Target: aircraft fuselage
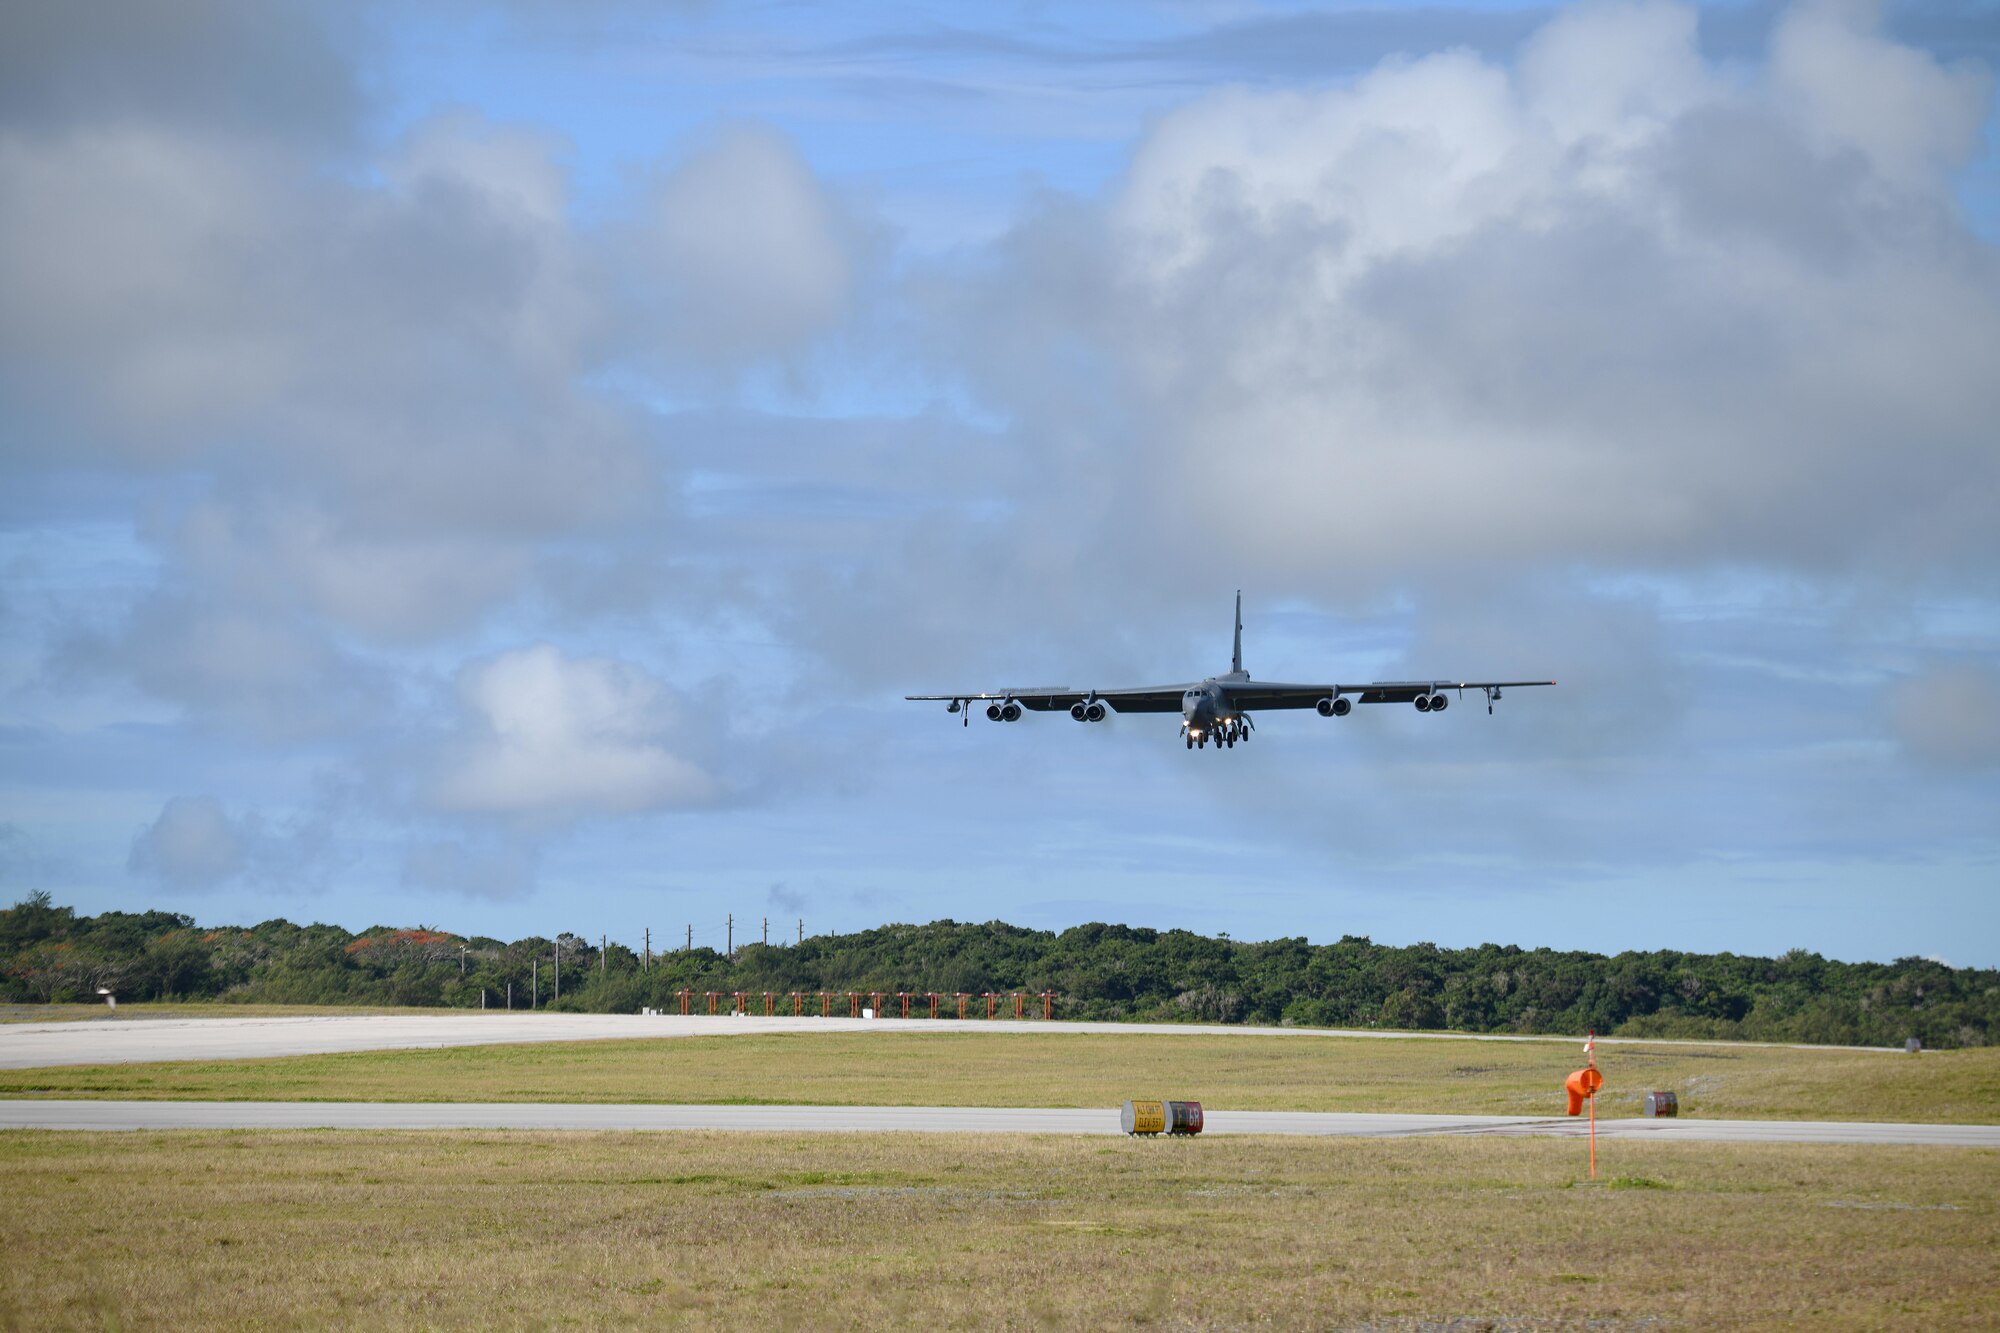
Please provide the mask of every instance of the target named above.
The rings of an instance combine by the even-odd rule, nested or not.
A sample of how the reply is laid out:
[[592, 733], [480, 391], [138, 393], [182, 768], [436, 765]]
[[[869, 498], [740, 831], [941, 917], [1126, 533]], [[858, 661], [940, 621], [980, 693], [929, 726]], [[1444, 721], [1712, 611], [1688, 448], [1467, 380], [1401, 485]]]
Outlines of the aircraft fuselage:
[[1205, 679], [1185, 692], [1182, 699], [1183, 731], [1198, 743], [1206, 738], [1238, 730], [1244, 725], [1242, 710], [1232, 701], [1228, 686], [1233, 683], [1247, 682], [1249, 678], [1246, 672], [1233, 671], [1222, 675]]

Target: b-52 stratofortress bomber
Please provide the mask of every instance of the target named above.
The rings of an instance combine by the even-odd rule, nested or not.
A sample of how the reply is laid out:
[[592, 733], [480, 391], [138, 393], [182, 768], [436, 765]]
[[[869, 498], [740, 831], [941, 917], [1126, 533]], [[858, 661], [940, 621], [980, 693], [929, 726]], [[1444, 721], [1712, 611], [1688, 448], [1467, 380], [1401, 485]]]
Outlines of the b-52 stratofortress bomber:
[[1452, 692], [1481, 691], [1490, 714], [1505, 689], [1555, 685], [1555, 681], [1465, 681], [1438, 679], [1357, 684], [1292, 684], [1253, 681], [1242, 665], [1241, 591], [1236, 596], [1236, 619], [1231, 670], [1194, 683], [1123, 689], [1089, 690], [1049, 687], [907, 696], [910, 701], [947, 701], [947, 712], [960, 715], [967, 726], [973, 709], [982, 703], [988, 720], [1015, 723], [1027, 712], [1067, 712], [1076, 722], [1102, 722], [1111, 714], [1181, 712], [1181, 732], [1187, 748], [1207, 747], [1212, 740], [1218, 750], [1248, 739], [1254, 727], [1251, 716], [1254, 711], [1313, 708], [1323, 717], [1346, 716], [1355, 703], [1412, 703], [1419, 712], [1442, 713], [1449, 705]]

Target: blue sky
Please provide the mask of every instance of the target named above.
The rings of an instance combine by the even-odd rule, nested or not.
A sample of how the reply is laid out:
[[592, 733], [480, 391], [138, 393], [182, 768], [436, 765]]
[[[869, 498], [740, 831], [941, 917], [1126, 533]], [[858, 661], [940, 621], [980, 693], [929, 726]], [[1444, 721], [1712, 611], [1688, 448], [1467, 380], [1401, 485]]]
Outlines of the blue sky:
[[[1994, 95], [2000, 16], [1990, 5], [1042, 6], [267, 5], [218, 0], [168, 9], [13, 8], [0, 23], [0, 756], [0, 896], [44, 889], [84, 910], [170, 906], [211, 922], [287, 918], [619, 937], [815, 932], [942, 917], [1060, 927], [1097, 920], [1265, 937], [1781, 952], [2000, 964], [2000, 181]], [[1426, 718], [1404, 707], [1268, 717], [1250, 746], [1186, 754], [1170, 718], [965, 727], [905, 692], [1177, 681], [1227, 666], [1230, 597], [1243, 588], [1248, 669], [1262, 678], [1557, 677], [1562, 686]]]

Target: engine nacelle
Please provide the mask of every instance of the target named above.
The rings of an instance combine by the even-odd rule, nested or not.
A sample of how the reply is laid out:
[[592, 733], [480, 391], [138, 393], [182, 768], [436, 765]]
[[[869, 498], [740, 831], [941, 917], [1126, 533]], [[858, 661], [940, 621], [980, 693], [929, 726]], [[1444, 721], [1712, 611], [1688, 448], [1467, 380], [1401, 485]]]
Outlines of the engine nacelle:
[[1320, 700], [1316, 705], [1316, 711], [1323, 717], [1345, 716], [1352, 710], [1352, 701], [1343, 696], [1335, 696]]
[[1431, 701], [1431, 696], [1427, 694], [1419, 694], [1413, 701], [1416, 709], [1420, 712], [1429, 712], [1432, 706]]
[[1108, 714], [1104, 702], [1093, 700], [1081, 700], [1071, 706], [1069, 711], [1072, 718], [1079, 722], [1102, 722]]
[[1444, 693], [1440, 692], [1431, 695], [1431, 712], [1443, 712], [1449, 706], [1449, 699]]
[[1018, 721], [1023, 713], [1018, 702], [1012, 699], [990, 703], [985, 710], [989, 720], [997, 722], [1003, 721], [1010, 722]]

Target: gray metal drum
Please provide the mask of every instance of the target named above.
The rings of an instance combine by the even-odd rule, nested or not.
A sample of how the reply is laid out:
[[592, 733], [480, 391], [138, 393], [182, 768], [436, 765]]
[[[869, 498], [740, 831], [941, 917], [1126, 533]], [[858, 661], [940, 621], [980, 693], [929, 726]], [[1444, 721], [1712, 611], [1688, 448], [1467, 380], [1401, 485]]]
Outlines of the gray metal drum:
[[1648, 1117], [1677, 1117], [1677, 1094], [1669, 1090], [1647, 1091], [1642, 1098], [1642, 1115]]

